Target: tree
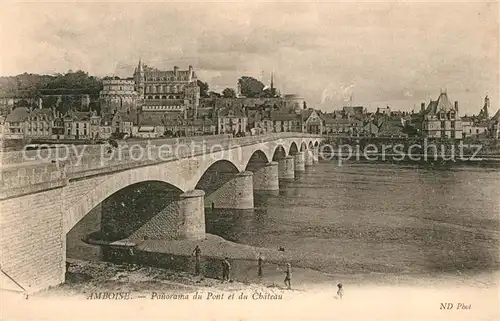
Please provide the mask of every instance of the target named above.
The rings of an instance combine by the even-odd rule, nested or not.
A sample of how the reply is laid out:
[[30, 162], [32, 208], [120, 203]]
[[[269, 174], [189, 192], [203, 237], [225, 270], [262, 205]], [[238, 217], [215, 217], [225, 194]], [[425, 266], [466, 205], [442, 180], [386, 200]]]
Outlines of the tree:
[[209, 87], [208, 83], [204, 82], [200, 81], [202, 80], [197, 80], [197, 84], [200, 89], [200, 97], [203, 98], [208, 98], [209, 96], [208, 91], [209, 93]]
[[236, 91], [234, 89], [230, 88], [225, 88], [222, 92], [223, 99], [224, 98], [236, 98]]
[[265, 87], [263, 83], [252, 77], [244, 76], [238, 79], [238, 84], [240, 88], [241, 92], [241, 94], [247, 97], [252, 98], [258, 97], [262, 94], [264, 87]]

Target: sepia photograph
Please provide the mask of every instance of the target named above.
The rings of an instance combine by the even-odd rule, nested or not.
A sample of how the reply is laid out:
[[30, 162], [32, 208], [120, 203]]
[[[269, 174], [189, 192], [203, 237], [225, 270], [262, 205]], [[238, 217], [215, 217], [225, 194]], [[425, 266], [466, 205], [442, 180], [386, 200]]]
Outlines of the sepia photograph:
[[500, 321], [500, 97], [499, 4], [495, 1], [328, 1], [261, 2], [85, 1], [33, 2], [5, 1], [0, 10], [0, 321], [75, 321], [190, 320], [211, 321], [288, 320], [321, 321], [325, 320]]

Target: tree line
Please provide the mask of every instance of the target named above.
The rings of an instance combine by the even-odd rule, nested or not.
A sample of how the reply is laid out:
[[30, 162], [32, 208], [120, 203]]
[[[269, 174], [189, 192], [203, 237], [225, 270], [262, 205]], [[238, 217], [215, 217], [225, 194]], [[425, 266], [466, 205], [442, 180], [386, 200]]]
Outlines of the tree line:
[[102, 88], [102, 79], [89, 75], [88, 73], [80, 70], [74, 72], [71, 70], [64, 74], [44, 75], [26, 73], [14, 76], [0, 77], [0, 94], [5, 95], [14, 95], [30, 97], [39, 97], [43, 95], [47, 95], [81, 94], [98, 95]]
[[[57, 73], [53, 75], [44, 75], [28, 73], [12, 76], [0, 77], [0, 96], [7, 96], [11, 95], [16, 97], [37, 98], [50, 95], [56, 96], [59, 95], [63, 96], [64, 105], [77, 105], [78, 102], [68, 101], [72, 99], [64, 96], [70, 96], [86, 94], [97, 98], [103, 87], [102, 79], [88, 74], [87, 72], [81, 70], [75, 71], [70, 70], [63, 74]], [[280, 96], [279, 92], [274, 88], [266, 88], [262, 82], [252, 77], [247, 76], [243, 76], [238, 79], [238, 85], [241, 95], [250, 98], [271, 98]], [[198, 80], [197, 83], [200, 89], [200, 96], [203, 98], [233, 98], [237, 97], [237, 91], [233, 88], [226, 88], [220, 93], [215, 92], [210, 90], [208, 83]], [[52, 107], [57, 99], [45, 97], [43, 106]], [[69, 108], [62, 108], [61, 112]]]
[[[243, 76], [238, 79], [238, 86], [240, 90], [240, 94], [245, 97], [252, 98], [271, 98], [280, 97], [280, 94], [276, 88], [271, 88], [267, 87], [260, 81], [252, 77], [247, 76]], [[221, 93], [210, 91], [207, 83], [198, 80], [198, 85], [200, 88], [200, 96], [203, 98], [237, 98], [237, 91], [233, 88], [228, 87], [224, 89]]]

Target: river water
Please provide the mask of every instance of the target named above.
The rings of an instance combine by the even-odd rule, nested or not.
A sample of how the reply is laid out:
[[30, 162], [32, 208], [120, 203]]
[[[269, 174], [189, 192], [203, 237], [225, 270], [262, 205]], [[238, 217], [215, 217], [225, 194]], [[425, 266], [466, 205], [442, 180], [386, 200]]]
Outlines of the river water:
[[329, 273], [385, 273], [429, 275], [444, 274], [474, 274], [497, 271], [499, 266], [498, 241], [500, 237], [500, 168], [465, 167], [432, 168], [409, 164], [369, 163], [355, 162], [345, 163], [340, 167], [336, 161], [322, 161], [297, 177], [294, 181], [281, 183], [279, 195], [260, 193], [255, 196], [255, 211], [246, 214], [242, 211], [207, 210], [207, 232], [219, 235], [231, 241], [262, 247], [277, 248], [281, 246], [288, 250], [305, 253], [299, 265]]
[[[331, 275], [376, 275], [421, 277], [429, 276], [433, 279], [442, 275], [469, 276], [489, 274], [499, 271], [500, 207], [500, 167], [458, 166], [432, 167], [409, 163], [405, 164], [350, 162], [339, 165], [337, 161], [322, 161], [290, 181], [280, 182], [280, 193], [256, 193], [254, 210], [205, 210], [207, 232], [234, 242], [273, 249], [283, 247], [291, 256], [293, 266], [313, 269]], [[68, 249], [76, 247], [73, 253], [85, 248], [83, 259], [103, 260], [99, 247], [81, 247], [83, 235], [95, 230], [95, 218], [90, 214], [80, 222], [81, 227], [68, 243]], [[192, 269], [191, 258], [178, 257], [174, 262], [172, 256], [149, 253], [142, 261], [162, 266], [186, 271]], [[235, 270], [235, 279], [252, 280], [256, 262], [241, 262]], [[205, 263], [207, 276], [218, 277], [220, 261]], [[265, 274], [277, 274], [270, 265]]]

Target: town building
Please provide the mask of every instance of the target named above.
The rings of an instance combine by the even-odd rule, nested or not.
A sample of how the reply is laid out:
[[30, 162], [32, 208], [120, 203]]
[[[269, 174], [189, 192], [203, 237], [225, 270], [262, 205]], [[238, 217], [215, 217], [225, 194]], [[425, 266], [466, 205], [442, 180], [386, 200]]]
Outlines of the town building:
[[16, 107], [5, 119], [4, 125], [5, 137], [7, 139], [58, 139], [64, 137], [64, 126], [60, 116], [59, 117], [54, 109], [45, 109], [37, 108], [33, 109], [26, 107]]
[[496, 113], [491, 119], [489, 123], [489, 133], [491, 138], [498, 139], [500, 138], [500, 108]]
[[107, 139], [111, 138], [113, 131], [112, 120], [113, 122], [113, 114], [104, 114], [100, 119], [98, 127], [98, 134], [97, 139]]
[[247, 125], [248, 119], [244, 112], [241, 108], [222, 108], [217, 111], [217, 134], [241, 134], [247, 132]]
[[462, 126], [462, 122], [458, 115], [458, 104], [457, 100], [453, 105], [450, 101], [447, 95], [446, 91], [441, 91], [440, 95], [436, 101], [430, 101], [426, 108], [423, 102], [421, 106], [422, 122], [422, 129], [421, 131], [424, 137], [432, 138], [451, 139], [461, 139], [463, 135]]
[[363, 132], [366, 136], [377, 137], [379, 133], [379, 127], [377, 127], [374, 123], [370, 121], [363, 127]]
[[155, 138], [163, 136], [165, 133], [165, 118], [152, 117], [151, 115], [146, 115], [140, 118], [138, 123], [133, 126], [133, 131], [132, 133], [134, 137], [145, 138]]
[[351, 116], [361, 116], [366, 113], [366, 109], [362, 106], [344, 106], [343, 109], [343, 111], [346, 115]]
[[463, 138], [484, 138], [488, 136], [489, 129], [490, 123], [489, 113], [490, 101], [487, 95], [484, 100], [484, 104], [478, 115], [468, 116], [467, 115], [461, 118], [462, 122]]
[[306, 110], [302, 110], [301, 117], [302, 128], [302, 132], [310, 133], [315, 134], [319, 134], [323, 133], [323, 120], [320, 115], [317, 111], [311, 108], [310, 108]]
[[82, 112], [70, 111], [63, 117], [65, 138], [68, 139], [90, 139], [92, 134], [90, 118], [91, 114], [87, 112]]
[[215, 122], [209, 119], [194, 119], [196, 120], [179, 118], [177, 119], [166, 119], [164, 123], [165, 125], [165, 136], [172, 137], [186, 136], [209, 135], [215, 135], [217, 130]]
[[6, 139], [24, 139], [26, 134], [26, 123], [30, 116], [30, 109], [27, 107], [18, 107], [13, 109], [11, 113], [5, 118], [5, 122], [4, 126], [5, 136]]
[[104, 139], [101, 134], [101, 116], [97, 115], [96, 111], [91, 111], [90, 120], [90, 127], [91, 135], [92, 139]]
[[301, 131], [301, 125], [300, 118], [295, 114], [291, 114], [274, 111], [275, 112], [269, 112], [267, 116], [262, 117], [259, 122], [257, 122], [255, 127], [258, 128], [263, 129], [264, 132], [273, 132], [277, 133], [282, 132], [286, 132]]
[[117, 138], [124, 138], [132, 136], [134, 122], [134, 118], [132, 112], [120, 112], [116, 111], [112, 118], [112, 129], [113, 133], [117, 134]]
[[138, 98], [138, 94], [135, 90], [135, 82], [133, 78], [123, 79], [116, 77], [109, 79], [103, 79], [103, 88], [100, 94], [99, 98], [101, 105], [101, 113], [127, 112], [133, 111], [137, 108]]
[[386, 108], [377, 108], [376, 114], [389, 115], [391, 115], [391, 111], [392, 112], [390, 107], [388, 106], [384, 107]]
[[27, 120], [26, 121], [26, 128], [24, 138], [40, 138], [49, 139], [53, 137], [53, 132], [52, 132], [54, 120], [56, 116], [53, 110], [47, 109], [41, 109], [37, 108], [30, 112]]
[[350, 121], [346, 118], [338, 117], [331, 114], [329, 114], [324, 116], [324, 133], [329, 134], [348, 134], [350, 131]]

